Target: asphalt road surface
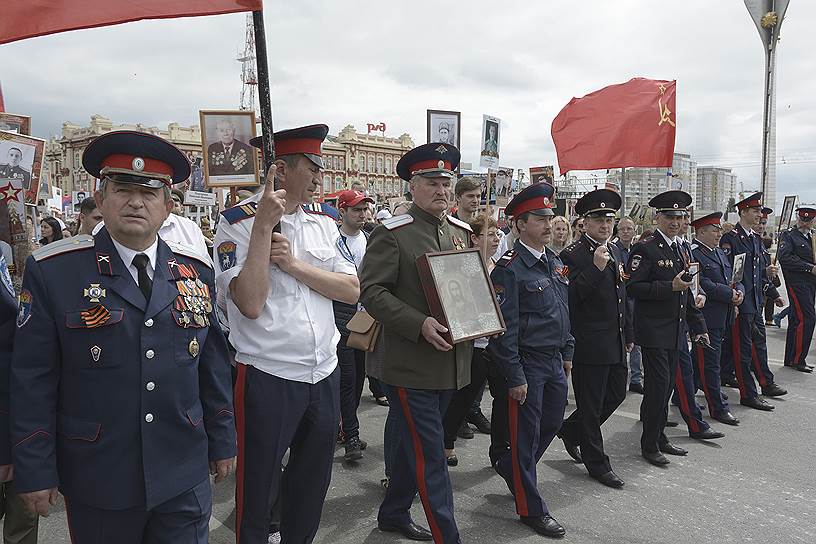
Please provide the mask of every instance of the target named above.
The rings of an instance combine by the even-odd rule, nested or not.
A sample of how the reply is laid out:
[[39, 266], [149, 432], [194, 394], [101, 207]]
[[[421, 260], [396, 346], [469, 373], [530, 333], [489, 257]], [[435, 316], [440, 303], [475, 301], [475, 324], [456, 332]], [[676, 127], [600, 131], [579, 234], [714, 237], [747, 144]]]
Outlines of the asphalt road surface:
[[[788, 396], [771, 400], [777, 410], [767, 413], [740, 407], [736, 390], [727, 388], [733, 412], [743, 422], [736, 429], [714, 421], [711, 427], [726, 432], [726, 438], [705, 443], [690, 439], [684, 426], [666, 430], [673, 442], [691, 451], [686, 458], [671, 457], [669, 468], [652, 467], [639, 456], [640, 425], [637, 417], [641, 396], [631, 393], [603, 428], [607, 452], [616, 471], [627, 484], [620, 490], [607, 489], [588, 477], [582, 465], [573, 463], [557, 438], [538, 465], [539, 487], [554, 517], [565, 526], [567, 543], [767, 543], [816, 543], [816, 472], [812, 464], [816, 437], [816, 376], [781, 368], [785, 329], [768, 328], [768, 338], [771, 366], [778, 383], [789, 390]], [[360, 407], [362, 437], [370, 443], [363, 459], [352, 466], [342, 463], [342, 447], [336, 450], [334, 471], [316, 543], [385, 543], [402, 541], [395, 536], [377, 531], [376, 512], [382, 497], [383, 451], [382, 431], [387, 409], [376, 405], [366, 391]], [[477, 434], [475, 439], [456, 441], [459, 466], [451, 469], [457, 522], [464, 543], [533, 543], [543, 539], [517, 521], [512, 500], [503, 481], [491, 469], [487, 458], [488, 436]], [[210, 541], [215, 544], [234, 543], [234, 483], [230, 482], [216, 486]], [[49, 518], [40, 520], [40, 543], [69, 543], [62, 503]], [[428, 527], [419, 501], [414, 502], [413, 520]], [[489, 394], [485, 394], [484, 411], [489, 414]], [[682, 422], [676, 407], [669, 417]], [[575, 408], [572, 398], [566, 413]]]

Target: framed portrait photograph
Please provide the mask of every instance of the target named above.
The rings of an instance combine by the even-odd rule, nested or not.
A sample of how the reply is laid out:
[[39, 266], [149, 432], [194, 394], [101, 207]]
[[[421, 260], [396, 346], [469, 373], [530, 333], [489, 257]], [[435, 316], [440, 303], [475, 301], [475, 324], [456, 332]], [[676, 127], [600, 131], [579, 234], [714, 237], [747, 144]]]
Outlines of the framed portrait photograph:
[[497, 196], [505, 197], [509, 195], [513, 192], [513, 182], [514, 169], [510, 167], [500, 167], [495, 172], [494, 178], [495, 188], [495, 192]]
[[793, 213], [797, 196], [785, 196], [782, 211], [779, 217], [778, 231], [786, 230], [790, 228]]
[[429, 253], [417, 258], [418, 271], [431, 314], [449, 330], [442, 335], [448, 342], [454, 344], [481, 337], [495, 335], [505, 330], [505, 324], [491, 283], [485, 266], [478, 248], [460, 251], [452, 251]]
[[552, 184], [554, 183], [554, 168], [551, 164], [547, 166], [529, 167], [529, 172], [531, 183], [546, 182]]
[[734, 256], [733, 269], [731, 284], [732, 286], [742, 281], [744, 272], [745, 261], [746, 253], [742, 253]]
[[500, 130], [501, 120], [495, 117], [487, 115], [483, 115], [483, 122], [480, 149], [480, 166], [491, 168], [499, 168], [500, 137]]
[[42, 174], [45, 140], [21, 134], [2, 131], [0, 135], [0, 184], [5, 180], [15, 180], [19, 182], [26, 194], [26, 199], [35, 203], [41, 174]]
[[2, 112], [0, 112], [0, 131], [12, 132], [17, 134], [26, 135], [30, 135], [30, 130], [31, 120], [29, 116], [20, 115]]
[[203, 110], [200, 113], [200, 124], [202, 141], [204, 186], [212, 187], [254, 186], [260, 183], [257, 150], [248, 143], [250, 139], [256, 136], [255, 116], [253, 111]]
[[697, 262], [690, 262], [688, 265], [687, 272], [693, 276], [692, 280], [692, 284], [690, 288], [693, 295], [695, 299], [700, 293], [700, 279], [699, 275], [700, 269], [700, 264]]
[[434, 110], [427, 110], [427, 143], [444, 143], [456, 146], [459, 149], [461, 149], [461, 113], [456, 111]]

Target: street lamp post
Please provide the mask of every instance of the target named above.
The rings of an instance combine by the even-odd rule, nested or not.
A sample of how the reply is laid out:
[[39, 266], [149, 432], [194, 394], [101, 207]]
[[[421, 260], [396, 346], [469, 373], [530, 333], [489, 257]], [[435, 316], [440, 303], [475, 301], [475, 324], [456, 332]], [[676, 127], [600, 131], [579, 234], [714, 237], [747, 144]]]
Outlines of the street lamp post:
[[775, 90], [776, 70], [776, 45], [779, 39], [779, 32], [790, 0], [743, 0], [758, 30], [762, 41], [765, 55], [764, 92], [762, 152], [761, 183], [761, 190], [765, 195], [765, 201], [774, 206], [776, 186], [775, 172], [776, 150], [776, 94]]

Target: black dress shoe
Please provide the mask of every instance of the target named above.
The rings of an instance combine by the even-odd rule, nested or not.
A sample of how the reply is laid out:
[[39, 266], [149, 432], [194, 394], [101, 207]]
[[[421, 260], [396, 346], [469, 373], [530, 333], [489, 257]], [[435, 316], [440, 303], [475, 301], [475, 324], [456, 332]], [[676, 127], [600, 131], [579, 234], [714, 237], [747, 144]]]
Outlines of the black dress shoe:
[[762, 395], [769, 397], [776, 397], [785, 395], [788, 393], [787, 390], [781, 387], [775, 383], [771, 383], [762, 388]]
[[689, 435], [692, 438], [700, 440], [708, 440], [722, 438], [726, 435], [720, 431], [716, 431], [710, 428], [703, 431], [697, 432], [690, 432]]
[[624, 481], [617, 476], [611, 469], [610, 471], [600, 475], [590, 475], [595, 479], [604, 485], [613, 488], [620, 488], [624, 486]]
[[451, 454], [446, 456], [446, 462], [449, 467], [454, 467], [458, 465], [458, 458], [455, 454]]
[[722, 423], [729, 425], [735, 426], [739, 425], [739, 419], [729, 412], [724, 412], [724, 413], [713, 416], [715, 417], [713, 418]]
[[459, 428], [457, 432], [457, 436], [464, 439], [473, 439], [475, 435], [472, 430], [466, 422], [463, 422]]
[[642, 451], [643, 458], [647, 460], [651, 464], [658, 466], [664, 466], [670, 464], [670, 462], [662, 453], [658, 452], [650, 452]]
[[400, 533], [405, 537], [411, 540], [420, 541], [430, 541], [434, 539], [430, 531], [411, 522], [405, 525], [395, 525], [378, 522], [379, 531]]
[[721, 385], [725, 387], [738, 388], [739, 385], [737, 380], [736, 377], [732, 376], [728, 376], [726, 377], [721, 377]]
[[814, 368], [806, 364], [799, 364], [797, 365], [792, 365], [788, 368], [791, 368], [800, 372], [808, 373], [812, 373]]
[[741, 405], [745, 406], [759, 410], [766, 411], [772, 411], [775, 407], [767, 402], [763, 399], [759, 397], [755, 397], [751, 398], [745, 398], [740, 400]]
[[679, 425], [678, 421], [668, 420], [667, 419], [665, 427], [678, 427]]
[[553, 538], [562, 538], [565, 534], [565, 529], [553, 517], [548, 514], [538, 517], [521, 517], [521, 522], [534, 529], [536, 533]]
[[479, 410], [468, 414], [466, 421], [474, 425], [479, 432], [483, 434], [491, 434], [491, 427], [490, 422], [482, 412], [483, 411]]
[[387, 398], [388, 397], [381, 397], [379, 398], [375, 398], [376, 403], [381, 406], [387, 407], [389, 406], [389, 402]]
[[578, 463], [583, 463], [582, 458], [579, 446], [573, 442], [567, 439], [562, 436], [559, 436], [564, 443], [565, 449], [570, 456], [574, 461]]
[[659, 446], [659, 451], [666, 454], [678, 456], [683, 456], [687, 455], [688, 451], [682, 448], [676, 446], [668, 442]]
[[643, 395], [644, 393], [644, 388], [642, 384], [640, 383], [630, 383], [628, 389], [631, 392]]

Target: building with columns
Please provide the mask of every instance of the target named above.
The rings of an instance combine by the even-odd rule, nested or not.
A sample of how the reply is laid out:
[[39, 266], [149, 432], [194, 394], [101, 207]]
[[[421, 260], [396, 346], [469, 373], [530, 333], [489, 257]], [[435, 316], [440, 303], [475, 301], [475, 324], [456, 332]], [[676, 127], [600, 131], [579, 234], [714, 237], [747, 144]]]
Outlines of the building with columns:
[[93, 192], [94, 179], [82, 168], [81, 159], [84, 150], [94, 138], [111, 131], [126, 130], [150, 133], [161, 137], [171, 142], [187, 153], [190, 160], [201, 156], [201, 138], [199, 126], [195, 125], [187, 127], [171, 122], [166, 129], [144, 126], [140, 124], [128, 124], [114, 125], [111, 120], [95, 113], [90, 119], [90, 125], [82, 127], [70, 122], [64, 122], [60, 137], [53, 137], [46, 143], [45, 162], [49, 172], [51, 183], [63, 190], [63, 194], [69, 195], [74, 191]]
[[389, 137], [384, 135], [358, 133], [352, 125], [348, 125], [335, 136], [329, 135], [323, 145], [323, 152], [325, 168], [323, 174], [323, 192], [326, 194], [350, 188], [352, 183], [359, 181], [364, 184], [371, 194], [381, 194], [385, 196], [402, 194], [402, 180], [396, 175], [396, 164], [405, 153], [414, 147], [413, 139], [406, 133], [398, 137]]

